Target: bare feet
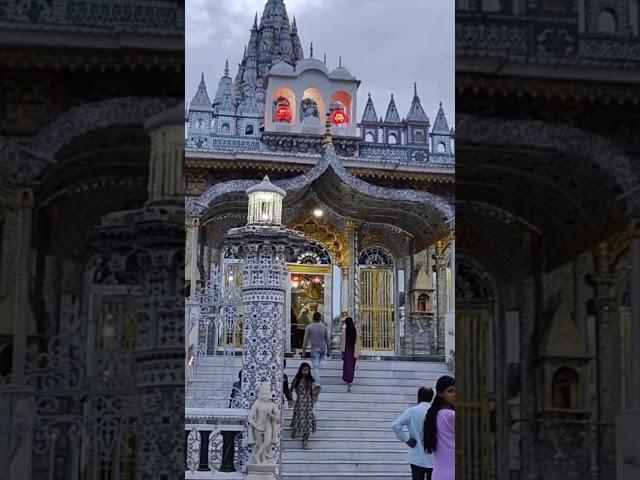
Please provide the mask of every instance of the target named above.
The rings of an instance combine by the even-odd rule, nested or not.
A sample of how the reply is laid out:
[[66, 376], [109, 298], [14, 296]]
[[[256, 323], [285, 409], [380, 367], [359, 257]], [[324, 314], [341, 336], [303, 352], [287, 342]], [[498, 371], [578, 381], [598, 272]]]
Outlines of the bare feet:
[[308, 450], [312, 449], [311, 448], [309, 445], [309, 441], [307, 440], [306, 440], [304, 441], [303, 442], [303, 449]]
[[352, 392], [351, 391], [352, 384], [350, 382], [348, 385], [348, 392]]

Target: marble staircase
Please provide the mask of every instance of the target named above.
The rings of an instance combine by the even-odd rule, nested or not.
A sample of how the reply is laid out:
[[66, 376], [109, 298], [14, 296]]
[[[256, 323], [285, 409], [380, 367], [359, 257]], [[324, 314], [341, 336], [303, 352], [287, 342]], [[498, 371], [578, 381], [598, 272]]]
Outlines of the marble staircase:
[[[418, 388], [423, 385], [434, 386], [436, 381], [441, 375], [449, 373], [445, 364], [438, 362], [417, 362], [386, 360], [358, 360], [355, 382], [350, 393], [342, 380], [342, 360], [329, 359], [324, 361], [321, 372], [322, 392], [316, 406], [317, 430], [310, 439], [310, 450], [303, 450], [301, 439], [291, 440], [290, 423], [293, 409], [285, 408], [282, 438], [282, 480], [335, 480], [360, 479], [383, 480], [410, 479], [410, 469], [406, 462], [407, 447], [395, 438], [390, 425], [407, 407], [415, 404]], [[214, 385], [224, 377], [227, 382], [234, 380], [241, 365], [241, 357], [235, 357], [223, 372], [220, 357], [203, 359], [194, 380], [187, 389], [186, 396], [187, 405], [191, 404], [194, 397], [209, 398]], [[286, 372], [291, 383], [302, 360], [298, 358], [288, 358]], [[224, 396], [229, 397], [225, 389]]]
[[[406, 462], [407, 447], [397, 440], [389, 425], [407, 407], [415, 404], [418, 387], [425, 385], [434, 386], [438, 377], [449, 372], [443, 363], [359, 360], [356, 375], [356, 379], [350, 393], [342, 380], [342, 362], [338, 360], [325, 360], [321, 373], [322, 391], [316, 407], [317, 429], [310, 439], [311, 450], [303, 450], [301, 440], [290, 438], [290, 422], [292, 410], [284, 410], [285, 421], [282, 444], [282, 480], [343, 480], [355, 478], [382, 480], [410, 479], [410, 469]], [[300, 363], [301, 359], [288, 359], [286, 371], [291, 381]]]

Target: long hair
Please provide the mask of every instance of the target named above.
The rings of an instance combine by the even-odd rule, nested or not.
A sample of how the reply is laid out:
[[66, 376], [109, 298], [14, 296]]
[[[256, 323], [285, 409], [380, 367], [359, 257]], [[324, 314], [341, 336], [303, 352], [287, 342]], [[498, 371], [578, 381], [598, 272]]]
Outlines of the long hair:
[[354, 324], [353, 320], [350, 316], [345, 319], [346, 345], [350, 347], [354, 348], [357, 336], [357, 331]]
[[433, 453], [437, 447], [437, 418], [438, 412], [444, 407], [444, 402], [441, 396], [436, 396], [427, 412], [424, 423], [424, 427], [423, 429], [424, 433], [423, 443], [426, 453]]
[[293, 380], [291, 385], [291, 389], [294, 390], [300, 385], [303, 377], [302, 372], [305, 367], [308, 368], [309, 372], [308, 376], [306, 377], [307, 381], [307, 387], [310, 388], [312, 383], [316, 383], [311, 373], [311, 367], [308, 363], [304, 362], [300, 364], [300, 366]]
[[[448, 406], [440, 395], [436, 394], [436, 396], [427, 412], [424, 423], [423, 434], [423, 443], [426, 453], [433, 453], [437, 448], [437, 418], [439, 411], [445, 408], [452, 408]], [[436, 392], [441, 393], [451, 386], [455, 385], [455, 381], [452, 377], [444, 375], [436, 382]]]

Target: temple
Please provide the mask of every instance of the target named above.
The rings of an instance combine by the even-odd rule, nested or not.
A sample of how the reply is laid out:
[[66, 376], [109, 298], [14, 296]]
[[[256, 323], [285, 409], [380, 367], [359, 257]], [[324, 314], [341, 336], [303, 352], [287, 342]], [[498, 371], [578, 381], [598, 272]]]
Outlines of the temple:
[[[295, 18], [290, 22], [283, 0], [268, 0], [261, 17], [256, 15], [236, 73], [226, 64], [215, 91], [208, 89], [204, 74], [185, 112], [186, 134], [187, 223], [186, 294], [187, 423], [205, 422], [202, 411], [217, 417], [218, 428], [208, 427], [213, 437], [246, 428], [241, 419], [264, 381], [277, 388], [282, 356], [287, 357], [290, 378], [299, 364], [304, 330], [318, 312], [330, 332], [334, 358], [326, 363], [330, 371], [338, 367], [341, 325], [346, 317], [353, 317], [362, 340], [361, 368], [369, 369], [370, 383], [355, 386], [351, 396], [345, 396], [338, 377], [330, 378], [319, 431], [312, 443], [323, 452], [312, 469], [323, 472], [322, 458], [335, 464], [340, 457], [331, 425], [336, 416], [352, 411], [366, 416], [366, 401], [384, 392], [387, 409], [371, 427], [392, 435], [383, 416], [400, 414], [424, 380], [454, 369], [454, 316], [452, 272], [454, 268], [454, 136], [442, 104], [433, 106], [433, 121], [420, 101], [419, 81], [407, 80], [407, 88], [414, 95], [403, 116], [391, 92], [384, 116], [378, 116], [371, 94], [359, 112], [357, 100], [361, 82], [340, 58], [334, 67], [314, 55], [312, 42], [305, 53]], [[282, 326], [275, 335], [282, 335], [282, 352], [255, 331], [272, 331], [269, 322], [249, 320], [252, 302], [246, 292], [256, 287], [256, 277], [264, 280], [260, 320], [282, 309]], [[284, 427], [279, 467], [287, 478], [295, 478], [305, 457], [289, 439]], [[262, 222], [248, 192], [262, 188], [264, 198], [282, 195], [275, 220]], [[283, 242], [281, 255], [263, 251], [261, 265], [273, 261], [273, 270], [258, 272], [245, 245], [253, 245], [262, 253], [261, 235]], [[202, 433], [188, 432], [187, 478], [200, 474]], [[385, 464], [373, 476], [389, 470], [402, 476], [401, 460], [392, 436], [378, 453]], [[234, 463], [227, 456], [211, 470], [244, 472], [248, 452], [240, 440]], [[284, 233], [264, 233], [275, 227], [302, 235], [304, 247], [289, 248]], [[242, 393], [232, 406], [228, 395], [242, 367]], [[403, 377], [401, 370], [416, 372], [416, 377], [399, 386], [388, 375]], [[358, 461], [345, 462], [345, 474], [356, 471]], [[265, 218], [271, 218], [272, 206], [260, 202]], [[357, 428], [349, 428], [343, 439], [360, 433]], [[248, 237], [238, 240], [239, 230]]]

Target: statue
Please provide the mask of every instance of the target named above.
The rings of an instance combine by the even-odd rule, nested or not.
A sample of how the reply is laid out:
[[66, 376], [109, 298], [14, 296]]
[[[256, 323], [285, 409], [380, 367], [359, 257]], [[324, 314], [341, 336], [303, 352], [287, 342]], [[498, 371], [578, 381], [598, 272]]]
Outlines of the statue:
[[309, 98], [307, 98], [302, 100], [301, 104], [302, 110], [302, 119], [309, 117], [314, 117], [319, 118], [318, 109], [316, 102]]
[[276, 425], [279, 421], [279, 412], [275, 403], [273, 403], [270, 385], [264, 382], [260, 387], [259, 396], [253, 405], [249, 413], [248, 422], [251, 428], [249, 430], [249, 443], [254, 445], [253, 452], [253, 460], [256, 465], [272, 464], [271, 446], [277, 444], [277, 436]]

